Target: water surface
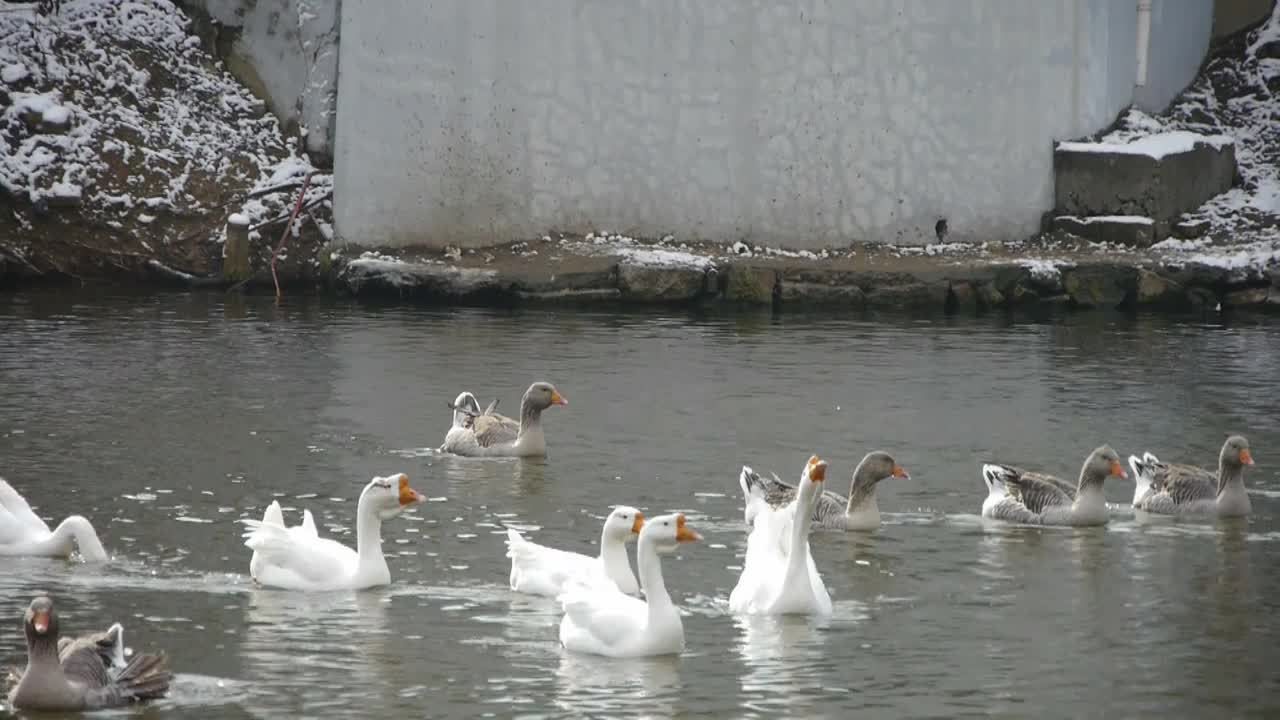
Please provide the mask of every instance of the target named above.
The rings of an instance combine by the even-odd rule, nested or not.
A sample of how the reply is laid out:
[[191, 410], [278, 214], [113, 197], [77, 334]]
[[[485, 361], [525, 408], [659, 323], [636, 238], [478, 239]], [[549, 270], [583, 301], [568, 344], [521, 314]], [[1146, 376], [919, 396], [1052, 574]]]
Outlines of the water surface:
[[[166, 648], [179, 675], [159, 716], [236, 717], [698, 715], [768, 717], [1150, 716], [1274, 716], [1280, 709], [1279, 573], [1280, 425], [1275, 409], [1280, 363], [1280, 322], [1252, 317], [1169, 318], [1091, 313], [1044, 318], [945, 318], [456, 311], [212, 295], [127, 296], [61, 292], [0, 296], [0, 471], [53, 523], [72, 511], [93, 520], [115, 560], [106, 565], [0, 557], [0, 665], [24, 663], [20, 613], [38, 591], [54, 593], [68, 629], [97, 628], [121, 619], [135, 648]], [[667, 584], [686, 614], [687, 652], [678, 658], [615, 661], [572, 655], [557, 644], [557, 604], [509, 592], [502, 536], [506, 524], [525, 529], [537, 541], [589, 552], [613, 503], [635, 504], [649, 514], [683, 510], [707, 540], [663, 561]], [[1166, 459], [1212, 464], [1226, 431], [1247, 433], [1259, 464], [1248, 477], [1256, 515], [1247, 523], [1150, 523], [1118, 508], [1108, 528], [1043, 529], [991, 526], [976, 516], [985, 493], [977, 466], [994, 458], [1074, 477], [1089, 449], [1108, 441], [1125, 455], [1148, 448]], [[888, 449], [913, 475], [880, 487], [885, 523], [877, 533], [817, 534], [812, 546], [837, 608], [829, 621], [734, 619], [725, 608], [746, 546], [736, 474], [743, 463], [793, 479], [813, 451], [831, 461], [830, 484], [839, 489], [865, 451]], [[324, 533], [354, 543], [354, 500], [369, 477], [404, 471], [431, 500], [383, 527], [393, 584], [361, 593], [302, 594], [254, 588], [238, 522], [279, 498], [292, 525], [310, 507]], [[571, 403], [545, 416], [550, 453], [545, 461], [459, 459], [433, 453], [451, 420], [444, 403], [465, 387], [514, 415], [523, 389], [534, 379], [552, 380]], [[1106, 488], [1115, 504], [1132, 497], [1131, 482]]]

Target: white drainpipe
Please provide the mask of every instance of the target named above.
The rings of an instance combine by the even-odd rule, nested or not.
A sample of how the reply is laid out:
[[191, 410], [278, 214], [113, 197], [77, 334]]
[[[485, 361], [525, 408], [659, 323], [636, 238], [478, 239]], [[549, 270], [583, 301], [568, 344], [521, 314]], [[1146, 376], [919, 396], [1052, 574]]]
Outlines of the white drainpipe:
[[1137, 70], [1136, 85], [1143, 86], [1147, 83], [1147, 74], [1150, 34], [1150, 28], [1152, 0], [1138, 0], [1137, 7]]

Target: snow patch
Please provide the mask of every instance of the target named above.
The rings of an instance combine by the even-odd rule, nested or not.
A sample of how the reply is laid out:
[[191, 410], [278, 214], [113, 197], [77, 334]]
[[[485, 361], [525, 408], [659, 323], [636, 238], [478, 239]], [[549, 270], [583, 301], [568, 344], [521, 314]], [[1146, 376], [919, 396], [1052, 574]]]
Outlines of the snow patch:
[[1172, 154], [1191, 152], [1197, 144], [1207, 144], [1218, 150], [1234, 144], [1234, 139], [1226, 135], [1202, 135], [1198, 133], [1186, 131], [1175, 131], [1145, 136], [1129, 142], [1061, 142], [1057, 144], [1057, 150], [1068, 152], [1144, 155], [1158, 160]]
[[1057, 261], [1044, 259], [1024, 259], [1019, 261], [1019, 265], [1028, 269], [1033, 277], [1049, 280], [1059, 278], [1061, 273], [1061, 269]]
[[25, 66], [19, 63], [15, 63], [6, 65], [0, 69], [0, 80], [9, 85], [15, 84], [28, 77], [29, 73]]

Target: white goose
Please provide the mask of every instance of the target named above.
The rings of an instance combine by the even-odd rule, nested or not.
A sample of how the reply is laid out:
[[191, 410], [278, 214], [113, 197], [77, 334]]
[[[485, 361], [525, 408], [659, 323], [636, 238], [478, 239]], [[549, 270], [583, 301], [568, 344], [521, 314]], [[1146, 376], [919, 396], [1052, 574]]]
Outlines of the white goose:
[[319, 537], [313, 521], [306, 517], [302, 526], [286, 529], [282, 518], [276, 524], [271, 507], [264, 515], [264, 520], [241, 520], [249, 529], [244, 533], [245, 545], [254, 551], [250, 572], [253, 579], [261, 585], [296, 590], [321, 590], [360, 589], [389, 584], [390, 574], [381, 546], [381, 523], [397, 516], [405, 507], [422, 501], [424, 497], [410, 486], [407, 475], [401, 474], [397, 476], [372, 478], [361, 493], [356, 511], [357, 549], [353, 550], [333, 540]]
[[[810, 553], [808, 538], [813, 511], [825, 474], [827, 463], [813, 455], [806, 464], [796, 499], [781, 509], [769, 506], [763, 486], [755, 485], [747, 504], [756, 506], [747, 513], [754, 519], [741, 575], [729, 598], [729, 609], [735, 613], [752, 614], [807, 614], [830, 615], [833, 603]], [[743, 467], [741, 483], [747, 485], [746, 476], [753, 473], [749, 467]]]
[[72, 515], [63, 520], [52, 532], [46, 523], [33, 512], [24, 498], [8, 483], [0, 477], [0, 556], [70, 557], [78, 545], [81, 557], [90, 562], [106, 562], [110, 558], [90, 522], [81, 515]]
[[579, 553], [552, 548], [528, 541], [516, 530], [507, 528], [507, 557], [511, 558], [510, 587], [517, 592], [554, 597], [560, 595], [571, 580], [591, 584], [601, 581], [608, 581], [629, 596], [639, 593], [639, 585], [630, 565], [626, 549], [626, 542], [636, 537], [644, 525], [643, 513], [632, 507], [618, 505], [606, 519], [600, 535], [600, 555], [593, 557]]
[[[311, 510], [304, 509], [302, 523], [298, 526], [287, 528], [284, 521], [282, 509], [278, 501], [273, 500], [264, 513], [262, 524], [286, 529], [290, 535], [304, 542], [308, 540], [318, 538], [318, 531]], [[255, 549], [252, 555], [250, 563], [250, 573], [251, 577], [257, 578], [265, 561]]]
[[679, 610], [673, 603], [666, 589], [661, 569], [660, 553], [672, 553], [679, 543], [699, 541], [702, 537], [686, 525], [684, 515], [678, 513], [655, 517], [645, 522], [638, 539], [637, 562], [644, 600], [627, 595], [616, 588], [601, 584], [590, 586], [574, 583], [559, 598], [565, 614], [561, 621], [559, 637], [565, 648], [572, 651], [612, 657], [634, 657], [677, 654], [684, 650], [684, 634]]
[[532, 457], [546, 455], [546, 441], [541, 422], [542, 411], [556, 405], [567, 406], [567, 401], [549, 382], [534, 382], [522, 396], [520, 417], [517, 424], [493, 411], [493, 404], [484, 412], [474, 416], [464, 412], [470, 419], [460, 424], [459, 411], [455, 402], [454, 423], [438, 451], [473, 457]]

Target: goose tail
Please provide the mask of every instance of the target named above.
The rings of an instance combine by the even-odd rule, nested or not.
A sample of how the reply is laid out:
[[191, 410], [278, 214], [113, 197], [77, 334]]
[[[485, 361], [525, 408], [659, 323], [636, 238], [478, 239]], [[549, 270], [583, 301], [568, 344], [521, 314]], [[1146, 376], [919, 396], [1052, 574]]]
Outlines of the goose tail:
[[1150, 452], [1145, 452], [1142, 458], [1132, 455], [1128, 458], [1135, 483], [1135, 489], [1132, 504], [1136, 505], [1150, 490], [1154, 480], [1154, 473], [1160, 461]]
[[136, 654], [121, 671], [114, 682], [122, 694], [131, 699], [140, 701], [163, 697], [168, 692], [172, 676], [168, 668], [167, 659], [164, 652], [154, 654], [146, 653]]

